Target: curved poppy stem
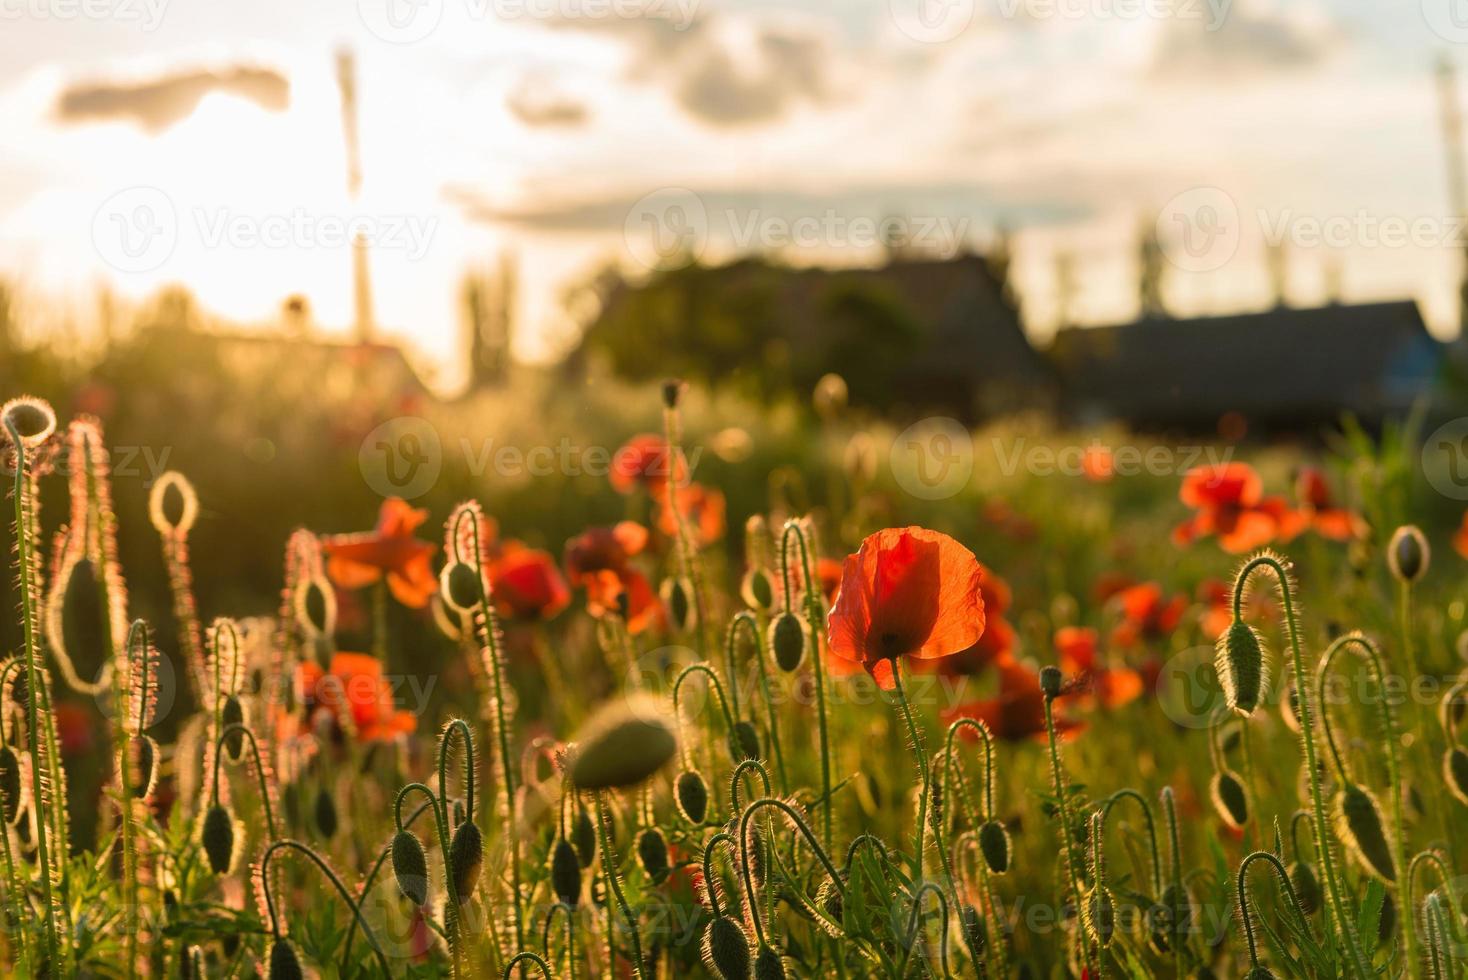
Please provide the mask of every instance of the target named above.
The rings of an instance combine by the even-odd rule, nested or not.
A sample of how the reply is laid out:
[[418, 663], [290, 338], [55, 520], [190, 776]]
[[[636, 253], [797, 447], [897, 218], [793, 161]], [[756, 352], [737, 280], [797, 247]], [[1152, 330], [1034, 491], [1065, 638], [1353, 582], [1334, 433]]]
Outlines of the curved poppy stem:
[[1154, 893], [1160, 895], [1162, 890], [1161, 879], [1162, 867], [1154, 817], [1150, 805], [1141, 794], [1131, 788], [1122, 788], [1112, 793], [1101, 808], [1101, 828], [1104, 833], [1107, 821], [1116, 805], [1124, 799], [1133, 800], [1140, 807], [1145, 820], [1146, 829], [1152, 866], [1150, 875]]
[[443, 801], [448, 800], [447, 787], [448, 753], [454, 734], [458, 735], [463, 743], [465, 755], [463, 769], [466, 797], [465, 803], [466, 821], [472, 823], [474, 819], [475, 773], [475, 759], [472, 732], [467, 722], [461, 718], [455, 718], [446, 723], [440, 739], [438, 763], [438, 798]]
[[759, 632], [752, 613], [748, 610], [743, 610], [731, 618], [725, 637], [725, 653], [726, 669], [732, 713], [737, 720], [740, 716], [739, 679], [737, 660], [737, 638], [741, 625], [759, 649]]
[[[769, 724], [769, 733], [772, 754], [783, 791], [788, 792], [789, 788], [778, 715], [772, 693], [765, 635], [760, 628], [758, 617], [747, 608], [736, 614], [730, 625], [731, 635], [742, 620], [746, 625], [755, 646], [755, 659], [757, 663], [760, 688], [764, 701]], [[731, 659], [731, 682], [734, 686], [735, 711], [737, 715], [737, 681], [734, 677]]]
[[294, 840], [281, 840], [270, 844], [262, 856], [260, 868], [260, 882], [266, 905], [272, 937], [277, 940], [281, 939], [278, 917], [272, 892], [269, 870], [270, 863], [278, 851], [284, 849], [294, 850], [308, 858], [328, 880], [336, 890], [343, 903], [348, 907], [356, 921], [360, 922], [362, 930], [377, 957], [384, 976], [391, 976], [390, 965], [374, 931], [363, 918], [359, 907], [336, 874], [325, 861], [309, 846]]
[[[359, 893], [364, 898], [371, 893], [381, 869], [390, 857], [392, 852], [392, 843], [390, 842], [380, 852], [371, 869], [362, 882]], [[348, 928], [344, 942], [339, 971], [342, 975], [346, 975], [350, 965], [350, 956], [358, 920], [354, 917]], [[424, 811], [432, 807], [437, 816], [436, 802], [431, 799], [419, 805], [418, 809], [405, 821], [400, 820], [400, 814], [396, 805], [394, 807], [394, 821], [396, 829], [400, 830], [411, 826]]]
[[402, 813], [403, 804], [410, 793], [418, 793], [426, 797], [427, 805], [432, 805], [441, 857], [445, 867], [445, 881], [449, 899], [445, 912], [445, 923], [449, 937], [452, 969], [455, 976], [459, 973], [461, 955], [459, 929], [460, 905], [454, 871], [451, 865], [451, 839], [448, 828], [447, 802], [439, 797], [423, 782], [411, 782], [404, 785], [395, 796], [393, 807], [394, 824], [397, 830], [405, 829]]
[[[961, 763], [955, 766], [954, 741], [960, 730], [970, 729], [976, 732], [984, 746], [985, 770], [980, 815], [982, 819], [989, 819], [993, 813], [994, 750], [991, 733], [983, 722], [972, 718], [959, 718], [949, 726], [946, 738], [944, 752], [945, 759], [944, 798], [947, 798], [947, 776], [951, 767], [958, 783], [960, 797], [967, 803], [969, 794], [966, 785], [966, 781]], [[970, 822], [975, 824], [974, 815], [970, 813]]]
[[553, 974], [548, 963], [541, 955], [528, 950], [522, 950], [514, 955], [507, 963], [501, 975], [502, 980], [509, 980], [516, 967], [525, 962], [533, 963], [540, 969], [547, 980], [553, 980]]
[[763, 785], [765, 795], [769, 796], [772, 791], [771, 779], [765, 767], [757, 760], [745, 759], [736, 766], [731, 777], [731, 810], [737, 812], [743, 807], [740, 795], [744, 776], [752, 772], [759, 776]]
[[1314, 935], [1285, 866], [1278, 857], [1268, 851], [1254, 851], [1245, 857], [1241, 863], [1236, 882], [1238, 903], [1244, 928], [1251, 969], [1259, 969], [1257, 942], [1247, 892], [1247, 877], [1250, 866], [1256, 861], [1263, 860], [1274, 870], [1298, 919], [1299, 925], [1307, 935]]
[[718, 701], [731, 741], [730, 748], [731, 758], [735, 752], [732, 742], [736, 723], [736, 719], [729, 706], [723, 686], [715, 671], [704, 663], [694, 663], [682, 669], [674, 682], [672, 697], [675, 714], [681, 721], [680, 697], [682, 685], [689, 676], [696, 673], [705, 676]]
[[551, 960], [550, 943], [550, 934], [557, 912], [562, 912], [565, 920], [565, 934], [568, 980], [576, 980], [576, 966], [577, 954], [575, 942], [575, 910], [565, 903], [558, 901], [548, 910], [542, 932], [542, 944], [543, 954], [547, 961]]
[[821, 645], [821, 613], [819, 607], [819, 585], [814, 573], [806, 531], [798, 520], [790, 519], [783, 527], [781, 542], [781, 562], [785, 605], [788, 611], [792, 600], [791, 559], [790, 547], [792, 538], [798, 542], [806, 597], [806, 614], [811, 632], [813, 680], [816, 694], [822, 789], [821, 801], [823, 837], [824, 846], [830, 847], [833, 839], [832, 822], [832, 787], [825, 685], [825, 674]]
[[711, 912], [715, 918], [722, 914], [718, 893], [717, 879], [714, 874], [713, 864], [715, 848], [720, 844], [726, 844], [732, 851], [736, 849], [735, 837], [726, 832], [721, 832], [712, 836], [705, 845], [701, 864], [705, 889], [708, 896]]
[[1083, 962], [1089, 965], [1093, 962], [1089, 939], [1085, 928], [1080, 922], [1083, 897], [1079, 874], [1080, 860], [1076, 853], [1069, 802], [1069, 795], [1060, 756], [1053, 714], [1053, 697], [1046, 693], [1042, 698], [1052, 776], [1053, 790], [1055, 794], [1057, 811], [1061, 823], [1060, 834], [1070, 887], [1076, 907], [1077, 931]]
[[1326, 808], [1319, 775], [1309, 684], [1288, 571], [1279, 559], [1267, 552], [1253, 557], [1244, 564], [1235, 578], [1234, 591], [1235, 620], [1239, 619], [1243, 593], [1250, 577], [1257, 571], [1266, 570], [1274, 576], [1284, 609], [1291, 652], [1291, 666], [1294, 674], [1297, 708], [1309, 785], [1317, 851], [1320, 858], [1332, 912], [1350, 954], [1352, 972], [1361, 980], [1367, 980], [1372, 972], [1347, 913], [1340, 877], [1329, 843], [1330, 833], [1326, 821]]
[[905, 976], [912, 951], [917, 941], [923, 896], [932, 894], [939, 905], [941, 926], [940, 935], [939, 960], [945, 980], [952, 977], [948, 962], [949, 908], [947, 899], [940, 888], [931, 882], [925, 882], [917, 890], [914, 896], [906, 933], [905, 949], [899, 964], [899, 976]]
[[1450, 930], [1441, 897], [1436, 893], [1431, 893], [1424, 902], [1424, 915], [1429, 955], [1429, 964], [1433, 980], [1448, 980], [1455, 975], [1454, 970], [1448, 961], [1453, 954], [1449, 949], [1450, 937]]
[[266, 814], [268, 835], [273, 842], [277, 837], [272, 805], [261, 754], [257, 741], [252, 731], [244, 724], [234, 723], [225, 728], [215, 740], [214, 762], [213, 766], [211, 804], [218, 804], [221, 758], [223, 754], [220, 750], [225, 740], [236, 731], [240, 733], [249, 747], [253, 759], [262, 805]]
[[750, 803], [741, 814], [738, 830], [741, 872], [745, 888], [747, 902], [760, 946], [767, 946], [764, 924], [758, 910], [759, 904], [751, 873], [748, 825], [755, 812], [763, 808], [774, 808], [780, 810], [805, 839], [824, 868], [835, 890], [844, 900], [846, 893], [846, 887], [824, 848], [809, 827], [803, 817], [794, 807], [782, 800], [767, 797]]

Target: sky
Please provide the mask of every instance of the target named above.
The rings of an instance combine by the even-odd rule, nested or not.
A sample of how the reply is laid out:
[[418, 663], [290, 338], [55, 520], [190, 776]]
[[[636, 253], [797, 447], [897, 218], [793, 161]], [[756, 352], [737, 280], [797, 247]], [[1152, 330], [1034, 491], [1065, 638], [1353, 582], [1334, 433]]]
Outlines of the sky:
[[[518, 356], [549, 360], [575, 342], [567, 292], [610, 263], [639, 274], [674, 255], [718, 262], [752, 250], [802, 264], [874, 263], [892, 238], [940, 255], [989, 245], [1008, 228], [1026, 325], [1042, 343], [1059, 323], [1115, 323], [1135, 316], [1138, 238], [1156, 233], [1165, 258], [1164, 298], [1178, 314], [1261, 308], [1273, 302], [1269, 243], [1283, 243], [1286, 298], [1296, 304], [1414, 297], [1440, 337], [1457, 333], [1456, 287], [1467, 237], [1450, 201], [1436, 68], [1439, 60], [1468, 69], [1468, 1], [1440, 0], [368, 0], [223, 4], [213, 0], [0, 0], [0, 275], [17, 281], [43, 321], [86, 321], [103, 286], [133, 300], [182, 282], [212, 311], [240, 324], [273, 325], [285, 296], [305, 294], [323, 333], [346, 332], [353, 316], [348, 239], [358, 231], [368, 240], [377, 321], [446, 384], [461, 376], [458, 284], [467, 270], [494, 268], [508, 250], [520, 269]], [[355, 54], [364, 181], [357, 197], [348, 193], [336, 52]], [[1468, 96], [1468, 70], [1454, 89]]]

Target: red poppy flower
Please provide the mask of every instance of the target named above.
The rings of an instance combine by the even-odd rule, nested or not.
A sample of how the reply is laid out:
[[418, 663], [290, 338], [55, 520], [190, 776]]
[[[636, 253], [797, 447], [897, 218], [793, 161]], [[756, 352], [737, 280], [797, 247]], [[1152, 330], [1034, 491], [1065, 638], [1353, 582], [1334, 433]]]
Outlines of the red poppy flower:
[[1115, 471], [1114, 457], [1110, 448], [1104, 445], [1096, 444], [1087, 447], [1082, 453], [1081, 462], [1082, 472], [1086, 479], [1094, 483], [1107, 483], [1113, 478]]
[[1155, 582], [1146, 582], [1123, 590], [1115, 596], [1122, 612], [1122, 620], [1112, 632], [1111, 641], [1117, 646], [1127, 647], [1146, 642], [1159, 642], [1170, 636], [1177, 627], [1187, 607], [1186, 596], [1178, 594], [1169, 599], [1165, 596], [1161, 585]]
[[505, 619], [518, 620], [549, 619], [557, 615], [570, 603], [569, 588], [551, 556], [545, 551], [527, 547], [519, 541], [506, 541], [497, 557], [487, 568], [497, 610]]
[[671, 475], [680, 485], [687, 480], [687, 469], [681, 457], [675, 469], [667, 443], [661, 435], [646, 433], [635, 436], [620, 448], [613, 457], [609, 473], [609, 481], [616, 492], [629, 495], [641, 486], [658, 494], [664, 489]]
[[1454, 549], [1461, 557], [1468, 558], [1468, 512], [1465, 512], [1460, 527], [1455, 533], [1452, 539], [1452, 545]]
[[1173, 541], [1182, 547], [1210, 534], [1217, 535], [1221, 548], [1231, 553], [1246, 552], [1280, 538], [1287, 540], [1303, 529], [1303, 520], [1279, 497], [1264, 498], [1262, 491], [1262, 482], [1253, 468], [1243, 463], [1234, 462], [1220, 465], [1197, 467], [1185, 474], [1179, 495], [1182, 502], [1196, 511], [1195, 516], [1174, 528]]
[[981, 586], [982, 571], [973, 554], [949, 536], [919, 527], [883, 530], [864, 539], [858, 553], [845, 558], [841, 585], [828, 619], [828, 643], [831, 655], [861, 664], [885, 690], [893, 688], [892, 663], [898, 657], [933, 659], [948, 656], [972, 646], [982, 636], [986, 621]]
[[[694, 482], [677, 489], [675, 496], [686, 527], [694, 540], [702, 547], [718, 540], [724, 534], [726, 503], [722, 491]], [[671, 537], [677, 534], [677, 522], [665, 491], [657, 494], [660, 504], [658, 527], [663, 533]]]
[[1003, 655], [1014, 651], [1017, 634], [1013, 627], [1004, 617], [1012, 602], [1012, 593], [1008, 583], [986, 566], [981, 565], [980, 589], [986, 620], [984, 632], [975, 644], [956, 654], [933, 661], [914, 661], [913, 668], [923, 672], [935, 672], [948, 677], [976, 675]]
[[[942, 712], [943, 724], [948, 725], [960, 718], [972, 718], [984, 723], [995, 737], [1006, 740], [1047, 737], [1044, 710], [1044, 695], [1039, 684], [1038, 671], [1017, 661], [1012, 655], [1004, 655], [995, 664], [999, 677], [998, 693], [992, 698], [970, 702]], [[1061, 713], [1059, 698], [1051, 708], [1057, 733], [1062, 737], [1083, 727], [1083, 723], [1074, 720]], [[977, 737], [964, 730], [965, 737]]]
[[306, 709], [300, 726], [302, 731], [310, 731], [315, 716], [323, 711], [338, 724], [349, 718], [359, 741], [384, 741], [415, 731], [416, 719], [410, 712], [395, 710], [391, 685], [383, 676], [381, 662], [374, 657], [359, 653], [339, 652], [333, 656], [328, 673], [313, 661], [305, 661], [298, 668], [298, 680]]
[[1311, 528], [1324, 538], [1341, 541], [1364, 537], [1369, 529], [1359, 514], [1337, 504], [1322, 471], [1314, 467], [1305, 467], [1300, 472], [1296, 482], [1296, 494], [1301, 510], [1301, 515]]
[[399, 602], [412, 608], [425, 608], [440, 586], [430, 564], [436, 546], [414, 536], [413, 532], [427, 519], [428, 511], [412, 507], [401, 499], [394, 497], [383, 501], [375, 531], [331, 536], [322, 539], [322, 549], [328, 557], [327, 571], [334, 584], [345, 589], [357, 589], [376, 583], [386, 576], [388, 587]]
[[572, 585], [586, 588], [589, 612], [597, 616], [618, 610], [624, 598], [627, 606], [627, 628], [637, 634], [657, 622], [660, 615], [660, 605], [646, 577], [630, 565], [629, 558], [645, 549], [648, 538], [648, 530], [635, 522], [624, 521], [612, 527], [592, 527], [567, 543], [565, 557], [566, 573]]
[[1113, 668], [1104, 663], [1099, 652], [1099, 638], [1096, 630], [1082, 627], [1064, 627], [1056, 632], [1054, 642], [1062, 670], [1077, 677], [1077, 684], [1104, 707], [1115, 708], [1135, 700], [1144, 693], [1143, 674], [1129, 668]]

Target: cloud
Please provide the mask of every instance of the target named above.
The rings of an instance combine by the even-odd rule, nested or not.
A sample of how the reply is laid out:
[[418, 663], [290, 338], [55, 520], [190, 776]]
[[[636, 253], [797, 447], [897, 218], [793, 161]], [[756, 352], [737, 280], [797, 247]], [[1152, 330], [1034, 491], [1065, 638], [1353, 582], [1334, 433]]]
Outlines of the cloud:
[[1324, 63], [1337, 49], [1342, 38], [1333, 25], [1300, 15], [1290, 16], [1272, 12], [1254, 13], [1239, 9], [1237, 4], [1213, 26], [1194, 20], [1175, 19], [1167, 30], [1160, 33], [1151, 72], [1156, 78], [1219, 78], [1312, 68]]
[[545, 79], [535, 76], [528, 76], [506, 96], [506, 106], [513, 116], [526, 126], [539, 127], [576, 128], [584, 125], [590, 119], [590, 112], [585, 104], [571, 97], [554, 91]]
[[212, 92], [220, 92], [246, 99], [267, 110], [282, 111], [289, 105], [290, 83], [285, 76], [271, 69], [242, 65], [221, 69], [180, 72], [141, 82], [99, 82], [72, 85], [62, 92], [56, 104], [56, 116], [64, 122], [74, 124], [100, 121], [121, 120], [132, 122], [153, 133], [167, 129], [192, 114], [204, 96]]

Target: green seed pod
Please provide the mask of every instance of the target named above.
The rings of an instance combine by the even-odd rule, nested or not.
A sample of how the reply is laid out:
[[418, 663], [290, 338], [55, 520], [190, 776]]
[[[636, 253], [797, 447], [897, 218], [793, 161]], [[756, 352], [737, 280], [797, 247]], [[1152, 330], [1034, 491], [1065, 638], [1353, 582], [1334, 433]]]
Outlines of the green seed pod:
[[1295, 861], [1288, 869], [1290, 879], [1302, 909], [1307, 916], [1312, 915], [1321, 907], [1323, 896], [1321, 883], [1312, 865], [1304, 861]]
[[777, 667], [786, 672], [792, 672], [798, 669], [803, 660], [806, 646], [804, 625], [798, 617], [787, 611], [779, 614], [772, 622], [769, 628], [769, 641]]
[[1449, 790], [1461, 803], [1468, 805], [1468, 752], [1458, 746], [1454, 746], [1445, 753], [1443, 761], [1443, 775]]
[[767, 611], [773, 606], [775, 590], [772, 577], [769, 571], [763, 568], [751, 568], [744, 577], [741, 583], [741, 597], [747, 606], [758, 611]]
[[132, 794], [135, 799], [145, 799], [151, 796], [156, 786], [158, 749], [153, 739], [146, 735], [131, 737], [128, 742], [130, 755], [129, 765], [131, 777], [134, 781], [131, 787]]
[[1059, 668], [1052, 665], [1047, 665], [1040, 670], [1039, 679], [1039, 685], [1045, 697], [1052, 699], [1060, 695], [1062, 687], [1062, 676]]
[[57, 661], [62, 676], [70, 687], [84, 693], [96, 693], [110, 681], [111, 661], [106, 636], [108, 626], [100, 590], [107, 585], [99, 580], [96, 566], [88, 557], [64, 560], [44, 609], [46, 620], [45, 636]]
[[1379, 918], [1377, 940], [1378, 947], [1389, 942], [1396, 932], [1397, 920], [1397, 913], [1395, 903], [1390, 892], [1384, 896]]
[[317, 829], [323, 838], [330, 841], [335, 835], [339, 826], [338, 812], [334, 798], [326, 787], [322, 786], [318, 788], [313, 807], [313, 813]]
[[649, 828], [639, 834], [637, 842], [639, 861], [651, 881], [656, 884], [661, 883], [670, 870], [668, 846], [661, 832], [655, 828]]
[[243, 757], [245, 741], [244, 732], [238, 729], [229, 730], [232, 725], [245, 725], [246, 717], [244, 705], [238, 697], [229, 694], [224, 700], [220, 708], [219, 731], [227, 732], [221, 742], [225, 757], [232, 764], [238, 764]]
[[23, 795], [20, 758], [10, 745], [0, 746], [0, 812], [6, 824], [14, 826], [21, 810]]
[[677, 408], [682, 394], [686, 386], [682, 380], [677, 378], [669, 378], [662, 381], [661, 392], [664, 405], [670, 410]]
[[482, 834], [477, 825], [471, 822], [463, 822], [456, 830], [450, 843], [450, 865], [454, 877], [455, 889], [460, 905], [466, 905], [472, 898], [480, 876], [483, 862], [483, 843]]
[[982, 915], [974, 905], [965, 902], [960, 908], [960, 922], [965, 941], [971, 953], [976, 957], [982, 956], [987, 945], [987, 928]]
[[1430, 562], [1430, 548], [1422, 531], [1414, 525], [1405, 525], [1397, 529], [1390, 540], [1387, 550], [1388, 567], [1392, 575], [1400, 582], [1412, 584], [1424, 577]]
[[[825, 876], [816, 893], [815, 903], [832, 921], [839, 924], [843, 921], [844, 913], [844, 901], [842, 891], [830, 877]], [[838, 872], [843, 886], [850, 881], [850, 876], [848, 871], [843, 870]], [[829, 927], [818, 920], [818, 924]]]
[[656, 701], [635, 696], [624, 700], [603, 705], [583, 727], [576, 741], [576, 748], [569, 775], [577, 788], [592, 790], [630, 787], [644, 782], [671, 760], [677, 751], [676, 737], [668, 722], [666, 709]]
[[1085, 925], [1094, 941], [1103, 949], [1109, 945], [1115, 930], [1115, 911], [1113, 902], [1108, 890], [1102, 886], [1093, 887], [1085, 903]]
[[1210, 784], [1210, 796], [1215, 809], [1227, 825], [1234, 829], [1241, 829], [1249, 820], [1249, 804], [1247, 792], [1242, 782], [1234, 773], [1226, 769], [1214, 774]]
[[236, 834], [232, 815], [221, 805], [215, 804], [206, 812], [201, 831], [201, 842], [211, 869], [217, 875], [227, 874], [233, 866], [236, 855]]
[[708, 786], [702, 776], [697, 770], [687, 770], [679, 775], [675, 784], [675, 797], [680, 811], [689, 822], [695, 825], [701, 825], [706, 818], [709, 800]]
[[978, 842], [980, 850], [990, 871], [997, 875], [1007, 874], [1011, 859], [1011, 841], [1006, 827], [1002, 822], [991, 819], [980, 825], [978, 832]]
[[743, 929], [736, 920], [726, 915], [720, 915], [712, 920], [705, 931], [702, 944], [703, 959], [710, 970], [724, 980], [749, 980], [751, 960], [748, 938]]
[[1267, 968], [1261, 965], [1250, 969], [1245, 976], [1245, 980], [1277, 980], [1276, 974]]
[[268, 980], [304, 980], [304, 973], [298, 957], [290, 943], [283, 938], [277, 938], [271, 947]]
[[50, 405], [44, 400], [29, 396], [22, 396], [10, 400], [0, 407], [0, 438], [11, 439], [12, 428], [25, 448], [32, 448], [42, 443], [52, 435], [56, 427], [56, 416]]
[[581, 863], [577, 855], [576, 849], [565, 837], [559, 837], [552, 848], [550, 875], [553, 890], [559, 901], [574, 909], [578, 906], [581, 892]]
[[416, 835], [405, 828], [396, 832], [392, 840], [391, 857], [395, 879], [400, 892], [418, 907], [426, 906], [428, 898], [428, 872], [426, 855], [422, 844]]
[[483, 583], [480, 575], [473, 566], [461, 561], [451, 561], [440, 574], [440, 592], [446, 602], [453, 608], [462, 613], [472, 612], [478, 609], [483, 591]]
[[1229, 708], [1238, 714], [1247, 717], [1257, 709], [1268, 688], [1268, 665], [1264, 655], [1263, 644], [1257, 629], [1241, 621], [1235, 621], [1219, 638], [1216, 646], [1215, 667]]
[[581, 867], [590, 867], [595, 860], [597, 845], [597, 836], [595, 824], [588, 809], [579, 805], [572, 824], [572, 841], [580, 860]]
[[1346, 845], [1348, 851], [1363, 870], [1387, 882], [1395, 881], [1396, 872], [1381, 810], [1373, 795], [1367, 790], [1348, 781], [1336, 795], [1334, 803], [1337, 834]]
[[736, 764], [747, 759], [757, 760], [761, 758], [760, 742], [757, 731], [752, 722], [744, 719], [737, 721], [729, 733], [729, 741], [731, 756]]
[[754, 969], [754, 980], [785, 980], [786, 972], [781, 955], [774, 948], [762, 945], [756, 957]]
[[690, 632], [697, 626], [697, 618], [691, 583], [685, 577], [667, 578], [663, 583], [660, 590], [661, 598], [671, 624], [676, 631], [685, 633]]

